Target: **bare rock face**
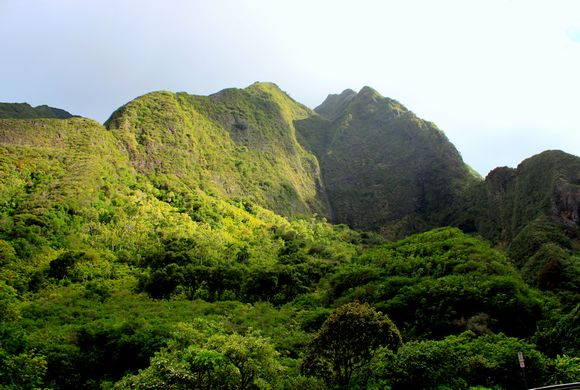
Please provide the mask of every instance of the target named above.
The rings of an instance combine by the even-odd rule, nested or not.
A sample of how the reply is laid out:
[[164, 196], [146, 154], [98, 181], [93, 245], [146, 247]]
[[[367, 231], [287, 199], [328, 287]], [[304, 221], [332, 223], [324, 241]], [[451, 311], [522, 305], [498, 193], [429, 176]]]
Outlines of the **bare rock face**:
[[578, 230], [580, 223], [580, 185], [573, 184], [564, 179], [559, 179], [555, 186], [552, 201], [551, 213], [566, 227]]

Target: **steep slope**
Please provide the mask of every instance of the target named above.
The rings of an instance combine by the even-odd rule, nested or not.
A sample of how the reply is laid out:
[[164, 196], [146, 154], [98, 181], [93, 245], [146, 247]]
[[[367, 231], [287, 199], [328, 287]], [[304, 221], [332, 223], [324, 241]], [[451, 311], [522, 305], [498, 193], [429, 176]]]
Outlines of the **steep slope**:
[[122, 142], [133, 164], [138, 171], [148, 176], [159, 189], [179, 195], [190, 188], [198, 188], [204, 191], [227, 196], [241, 196], [265, 207], [285, 215], [325, 213], [325, 206], [321, 199], [322, 188], [320, 183], [318, 162], [314, 156], [303, 149], [296, 139], [294, 121], [313, 115], [310, 110], [294, 101], [273, 84], [257, 83], [243, 90], [229, 89], [210, 96], [194, 96], [184, 93], [154, 92], [136, 99], [117, 110], [105, 124]]
[[10, 118], [15, 119], [26, 119], [43, 118], [66, 119], [72, 118], [73, 115], [64, 110], [43, 105], [35, 107], [30, 106], [28, 103], [0, 103], [0, 119], [6, 119]]
[[296, 125], [304, 142], [319, 159], [332, 214], [332, 222], [345, 223], [355, 228], [379, 230], [391, 237], [397, 237], [447, 223], [448, 219], [448, 207], [456, 201], [463, 188], [477, 179], [455, 148], [435, 125], [420, 119], [396, 101], [383, 97], [371, 88], [365, 87], [358, 93], [348, 89], [339, 95], [330, 95], [324, 103], [315, 110], [319, 115], [298, 121]]
[[3, 212], [35, 214], [38, 218], [49, 218], [46, 214], [51, 209], [58, 208], [71, 216], [77, 215], [86, 207], [100, 198], [100, 192], [109, 186], [118, 185], [121, 176], [126, 175], [132, 171], [127, 159], [117, 147], [115, 138], [95, 121], [83, 118], [76, 118], [67, 120], [47, 119], [21, 120], [0, 120], [0, 170], [3, 187], [1, 204]]
[[[234, 309], [247, 314], [256, 303], [256, 320], [263, 321], [265, 307], [277, 319], [280, 312], [271, 305], [281, 305], [316, 289], [320, 279], [337, 265], [360, 251], [364, 238], [358, 233], [311, 218], [288, 220], [246, 200], [211, 195], [195, 188], [172, 194], [155, 186], [134, 168], [122, 142], [97, 122], [82, 118], [68, 119], [0, 120], [0, 387], [19, 388], [43, 387], [61, 389], [102, 387], [98, 383], [117, 381], [125, 374], [146, 367], [151, 356], [168, 342], [184, 321], [203, 321], [207, 314], [202, 311], [224, 308], [224, 315]], [[294, 322], [289, 312], [279, 326], [286, 335], [288, 324]], [[299, 325], [293, 325], [292, 333], [304, 337]], [[210, 301], [230, 301], [226, 306]], [[203, 299], [207, 309], [198, 310]]]
[[462, 210], [460, 226], [468, 231], [476, 231], [495, 242], [509, 242], [515, 238], [522, 229], [537, 218], [546, 217], [572, 234], [577, 235], [580, 218], [580, 158], [560, 151], [545, 151], [523, 161], [516, 169], [505, 167], [496, 168], [489, 173], [484, 182], [479, 183], [467, 192], [466, 209]]
[[458, 204], [454, 224], [469, 232], [477, 232], [495, 243], [506, 247], [509, 255], [522, 272], [528, 282], [546, 290], [553, 290], [566, 296], [565, 300], [573, 306], [578, 299], [580, 275], [580, 257], [578, 253], [580, 246], [580, 158], [560, 151], [545, 151], [523, 161], [516, 169], [504, 167], [492, 170], [483, 182], [475, 185], [465, 192], [465, 199]]

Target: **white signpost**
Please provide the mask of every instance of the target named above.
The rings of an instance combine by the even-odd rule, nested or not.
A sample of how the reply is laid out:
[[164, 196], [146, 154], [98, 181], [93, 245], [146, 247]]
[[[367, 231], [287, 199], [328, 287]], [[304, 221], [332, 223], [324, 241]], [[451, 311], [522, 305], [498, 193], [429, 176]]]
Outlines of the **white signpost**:
[[525, 371], [525, 363], [523, 354], [521, 351], [517, 353], [518, 356], [519, 366], [521, 369], [522, 376], [524, 381], [525, 388], [528, 389], [527, 381]]

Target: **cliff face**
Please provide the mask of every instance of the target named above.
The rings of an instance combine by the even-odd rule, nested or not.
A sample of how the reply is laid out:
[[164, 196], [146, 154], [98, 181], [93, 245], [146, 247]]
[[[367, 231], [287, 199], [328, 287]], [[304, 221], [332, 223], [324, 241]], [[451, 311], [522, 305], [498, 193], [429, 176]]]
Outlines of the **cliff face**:
[[575, 184], [564, 178], [560, 178], [555, 182], [554, 191], [551, 204], [550, 214], [557, 218], [564, 225], [573, 229], [577, 229], [580, 225], [580, 184]]

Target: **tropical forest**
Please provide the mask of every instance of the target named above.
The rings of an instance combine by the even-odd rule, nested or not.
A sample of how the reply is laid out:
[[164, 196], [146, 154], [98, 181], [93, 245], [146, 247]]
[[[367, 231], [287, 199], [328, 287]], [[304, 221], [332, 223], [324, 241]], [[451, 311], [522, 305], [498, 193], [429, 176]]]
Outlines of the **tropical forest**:
[[158, 91], [135, 98], [113, 112], [104, 124], [53, 107], [0, 103], [0, 389], [240, 389], [394, 389], [523, 389], [580, 381], [580, 157], [552, 149], [527, 158], [516, 167], [498, 167], [482, 177], [468, 165], [440, 128], [369, 87], [332, 94], [314, 110], [293, 99], [273, 83], [257, 82], [244, 89], [229, 88], [208, 96]]

